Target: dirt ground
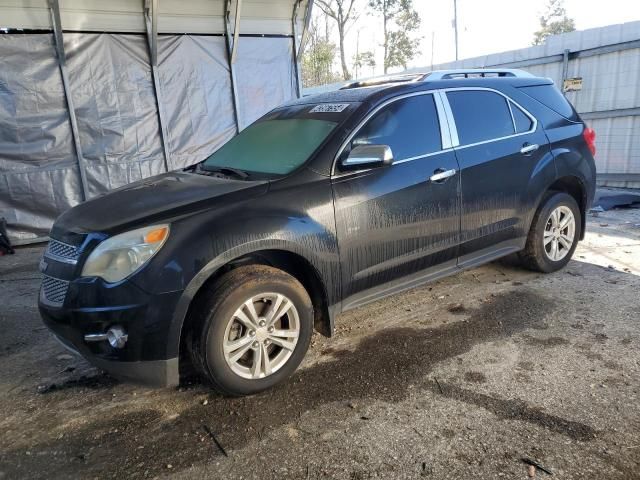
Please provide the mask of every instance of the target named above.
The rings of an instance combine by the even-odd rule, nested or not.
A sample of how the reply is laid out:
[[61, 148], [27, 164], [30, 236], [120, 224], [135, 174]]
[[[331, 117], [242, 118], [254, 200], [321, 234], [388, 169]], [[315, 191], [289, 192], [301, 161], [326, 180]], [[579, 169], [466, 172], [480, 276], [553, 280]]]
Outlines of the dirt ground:
[[[566, 269], [548, 276], [522, 270], [509, 260], [494, 263], [339, 316], [337, 336], [329, 340], [316, 334], [306, 362], [292, 379], [275, 390], [244, 399], [223, 399], [196, 382], [167, 390], [154, 390], [119, 383], [65, 351], [41, 324], [35, 303], [40, 280], [36, 268], [42, 248], [21, 248], [16, 255], [0, 258], [0, 478], [297, 478], [365, 479], [370, 478], [529, 478], [525, 458], [536, 462], [559, 478], [640, 479], [640, 210], [617, 210], [590, 216], [587, 237]], [[549, 476], [537, 468], [536, 477]]]

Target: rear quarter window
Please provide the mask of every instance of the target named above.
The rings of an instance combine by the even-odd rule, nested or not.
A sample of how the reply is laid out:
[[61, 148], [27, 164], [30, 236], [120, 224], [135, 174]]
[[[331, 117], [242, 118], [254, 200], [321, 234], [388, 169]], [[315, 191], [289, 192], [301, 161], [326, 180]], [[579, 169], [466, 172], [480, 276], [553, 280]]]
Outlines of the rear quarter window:
[[533, 128], [533, 122], [530, 117], [525, 114], [519, 107], [512, 102], [510, 102], [511, 109], [516, 127], [516, 133], [522, 133], [527, 132]]
[[560, 115], [566, 118], [574, 121], [578, 120], [576, 112], [568, 101], [554, 85], [539, 85], [537, 86], [520, 87], [519, 90], [546, 106]]

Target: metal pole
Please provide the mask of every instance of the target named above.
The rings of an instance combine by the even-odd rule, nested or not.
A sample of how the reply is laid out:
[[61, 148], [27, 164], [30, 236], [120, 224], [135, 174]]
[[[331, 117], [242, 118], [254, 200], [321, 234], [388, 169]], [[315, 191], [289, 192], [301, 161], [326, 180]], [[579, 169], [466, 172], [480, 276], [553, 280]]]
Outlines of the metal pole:
[[293, 47], [293, 56], [294, 70], [296, 82], [297, 97], [300, 98], [302, 95], [302, 82], [300, 69], [298, 61], [298, 44], [297, 21], [298, 11], [301, 4], [303, 0], [296, 0], [293, 10], [292, 19]]
[[305, 47], [306, 47], [306, 43], [308, 38], [309, 28], [311, 21], [313, 5], [314, 5], [314, 0], [308, 0], [306, 9], [305, 14], [304, 24], [297, 56], [299, 61], [302, 54]]
[[434, 60], [434, 51], [435, 35], [435, 31], [432, 31], [431, 40], [431, 70], [433, 70]]
[[236, 9], [234, 18], [234, 22], [233, 41], [231, 59], [231, 63], [235, 63], [238, 42], [239, 38], [240, 28], [240, 18], [241, 12], [242, 0], [236, 0]]
[[83, 200], [89, 200], [88, 186], [86, 175], [85, 164], [80, 141], [77, 120], [75, 112], [67, 70], [60, 14], [60, 9], [58, 0], [49, 0], [49, 10], [54, 33], [55, 46], [58, 59], [59, 67], [61, 74], [64, 93], [67, 104], [71, 126], [73, 140], [78, 162], [78, 166], [81, 183]]
[[569, 49], [565, 49], [563, 53], [563, 67], [562, 72], [561, 89], [563, 94], [565, 94], [564, 87], [565, 80], [567, 79], [568, 75], [568, 69], [569, 55], [570, 51]]
[[454, 22], [455, 44], [455, 60], [457, 61], [459, 57], [458, 56], [458, 29], [457, 8], [457, 0], [453, 0], [454, 4]]
[[235, 63], [237, 48], [239, 37], [239, 32], [241, 8], [241, 0], [237, 0], [235, 16], [233, 40], [231, 34], [231, 24], [230, 20], [231, 10], [231, 0], [226, 0], [225, 5], [225, 30], [227, 59], [230, 75], [231, 89], [236, 127], [238, 132], [242, 131], [242, 126], [239, 106], [239, 102], [234, 64]]
[[158, 36], [157, 28], [158, 0], [145, 0], [144, 7], [144, 15], [147, 39], [148, 43], [152, 78], [160, 128], [160, 135], [165, 159], [164, 163], [166, 172], [170, 170], [170, 153], [168, 145], [168, 132], [166, 128], [164, 109], [161, 99], [161, 93], [159, 81], [158, 70], [157, 40]]

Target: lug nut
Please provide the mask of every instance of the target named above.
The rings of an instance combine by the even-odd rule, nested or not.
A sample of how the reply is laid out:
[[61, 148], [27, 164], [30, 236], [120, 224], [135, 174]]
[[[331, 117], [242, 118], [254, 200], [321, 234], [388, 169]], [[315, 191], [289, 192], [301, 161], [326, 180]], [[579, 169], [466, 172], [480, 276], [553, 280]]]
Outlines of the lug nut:
[[264, 345], [267, 346], [269, 346], [271, 342], [270, 341], [269, 339], [265, 339], [264, 341]]
[[266, 322], [263, 320], [262, 319], [259, 323], [259, 326], [262, 327], [266, 326]]
[[254, 341], [252, 345], [252, 349], [253, 347], [254, 349], [259, 347], [259, 343], [258, 341]]
[[268, 332], [271, 333], [275, 332], [274, 331], [274, 327], [272, 326], [271, 326], [268, 328]]
[[252, 330], [250, 332], [249, 330], [249, 334], [252, 338], [253, 337], [256, 335], [256, 332]]

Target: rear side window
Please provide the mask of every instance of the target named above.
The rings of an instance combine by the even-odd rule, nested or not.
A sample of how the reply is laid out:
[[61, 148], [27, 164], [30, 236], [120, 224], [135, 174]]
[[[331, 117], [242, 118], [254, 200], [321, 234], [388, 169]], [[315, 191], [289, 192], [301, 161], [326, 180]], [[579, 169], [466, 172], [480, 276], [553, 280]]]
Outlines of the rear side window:
[[556, 87], [552, 85], [537, 85], [539, 86], [520, 87], [519, 90], [528, 95], [567, 119], [576, 119], [575, 113], [571, 105]]
[[363, 127], [356, 135], [352, 141], [351, 146], [371, 144], [388, 145], [393, 152], [393, 156], [396, 161], [420, 156], [439, 151], [442, 147], [441, 143], [440, 128], [434, 100], [432, 94], [427, 94], [405, 98], [394, 102], [377, 112]]
[[533, 126], [533, 121], [516, 105], [512, 102], [510, 102], [511, 109], [513, 115], [517, 133], [521, 133], [528, 132]]
[[497, 93], [486, 91], [463, 90], [461, 91], [450, 91], [446, 93], [455, 121], [459, 140], [461, 145], [466, 145], [499, 138], [515, 134], [510, 110], [506, 99]]

